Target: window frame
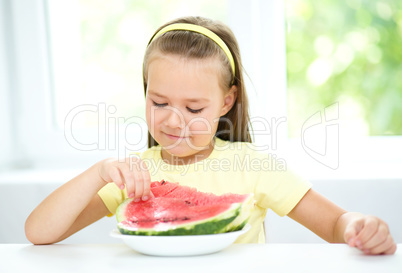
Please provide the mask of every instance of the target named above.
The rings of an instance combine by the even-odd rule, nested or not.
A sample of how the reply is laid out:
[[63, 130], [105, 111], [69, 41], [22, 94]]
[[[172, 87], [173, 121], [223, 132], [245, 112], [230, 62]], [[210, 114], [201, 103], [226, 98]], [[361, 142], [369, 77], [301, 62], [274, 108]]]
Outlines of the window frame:
[[83, 163], [87, 164], [103, 156], [109, 156], [113, 154], [100, 151], [88, 151], [84, 153], [69, 146], [65, 139], [65, 132], [55, 129], [53, 115], [53, 103], [50, 61], [46, 21], [46, 6], [44, 0], [18, 1], [9, 1], [10, 23], [12, 30], [5, 41], [6, 44], [11, 45], [14, 49], [11, 55], [14, 70], [9, 82], [17, 83], [8, 88], [13, 107], [8, 110], [14, 121], [12, 125], [14, 133], [10, 142], [11, 146], [15, 147], [11, 153], [14, 158], [13, 168], [28, 168], [77, 167]]
[[10, 29], [6, 28], [7, 22], [10, 22], [10, 16], [8, 12], [9, 7], [5, 1], [0, 1], [0, 18], [3, 18], [0, 21], [0, 41], [5, 41], [0, 44], [0, 115], [0, 132], [0, 138], [3, 144], [0, 147], [0, 170], [9, 167], [14, 160], [11, 156], [11, 153], [14, 147], [12, 147], [13, 144], [12, 139], [15, 134], [12, 125], [14, 116], [10, 115], [12, 101], [8, 90], [12, 89], [10, 78], [13, 72], [13, 68], [11, 60], [7, 53], [12, 52], [12, 48], [9, 43], [7, 45], [5, 42], [10, 35]]

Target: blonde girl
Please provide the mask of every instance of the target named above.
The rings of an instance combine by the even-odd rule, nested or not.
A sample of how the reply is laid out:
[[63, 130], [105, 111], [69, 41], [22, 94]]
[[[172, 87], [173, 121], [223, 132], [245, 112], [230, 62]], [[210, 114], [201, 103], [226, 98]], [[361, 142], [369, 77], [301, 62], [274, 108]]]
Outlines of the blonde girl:
[[265, 243], [264, 222], [267, 210], [271, 209], [281, 216], [286, 215], [308, 228], [328, 242], [347, 243], [352, 247], [356, 247], [368, 254], [393, 254], [397, 250], [386, 223], [377, 217], [346, 211], [329, 201], [311, 188], [311, 184], [293, 173], [286, 167], [276, 168], [277, 162], [265, 151], [259, 151], [252, 145], [247, 99], [238, 44], [233, 34], [228, 27], [219, 22], [198, 17], [179, 18], [156, 30], [146, 50], [143, 66], [144, 89], [146, 100], [146, 116], [149, 133], [149, 150], [125, 160], [109, 159], [102, 160], [60, 187], [39, 204], [27, 219], [25, 228], [27, 237], [33, 244], [49, 244], [61, 241], [88, 225], [108, 215], [113, 215], [118, 205], [126, 198], [133, 198], [137, 202], [145, 202], [153, 197], [150, 187], [150, 182], [163, 179], [217, 194], [232, 193], [254, 193], [256, 204], [249, 221], [253, 228], [238, 239], [238, 243]]

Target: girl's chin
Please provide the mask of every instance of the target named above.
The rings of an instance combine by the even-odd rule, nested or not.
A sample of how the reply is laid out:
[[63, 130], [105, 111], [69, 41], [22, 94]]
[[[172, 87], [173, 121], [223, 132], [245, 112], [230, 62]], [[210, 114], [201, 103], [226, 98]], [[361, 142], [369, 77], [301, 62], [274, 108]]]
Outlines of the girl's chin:
[[189, 146], [185, 144], [185, 145], [180, 144], [178, 145], [170, 145], [172, 146], [166, 145], [162, 145], [164, 151], [171, 156], [173, 156], [179, 158], [187, 158], [193, 156], [206, 149], [204, 148], [196, 149], [196, 147], [189, 147]]

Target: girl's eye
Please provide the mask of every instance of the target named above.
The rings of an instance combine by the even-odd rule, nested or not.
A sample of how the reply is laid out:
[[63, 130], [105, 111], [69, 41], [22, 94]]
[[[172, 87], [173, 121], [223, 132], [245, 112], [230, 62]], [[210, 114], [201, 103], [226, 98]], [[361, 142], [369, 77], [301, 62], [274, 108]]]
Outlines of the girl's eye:
[[200, 113], [203, 109], [204, 108], [198, 109], [192, 109], [188, 107], [186, 107], [189, 112], [196, 114], [196, 113]]
[[167, 103], [160, 104], [155, 102], [154, 100], [153, 102], [154, 106], [159, 107], [163, 107], [167, 105]]

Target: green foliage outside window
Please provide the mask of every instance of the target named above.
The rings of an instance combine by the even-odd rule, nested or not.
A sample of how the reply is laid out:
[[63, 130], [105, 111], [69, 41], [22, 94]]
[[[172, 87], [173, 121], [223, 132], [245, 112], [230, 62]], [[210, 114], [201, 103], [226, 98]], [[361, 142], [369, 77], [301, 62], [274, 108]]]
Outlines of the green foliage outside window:
[[402, 135], [402, 0], [385, 0], [381, 1], [367, 0], [349, 0], [345, 1], [329, 0], [316, 1], [312, 0], [286, 0], [287, 33], [287, 68], [288, 90], [288, 108], [290, 131], [290, 136], [298, 136], [303, 122], [314, 113], [336, 102], [340, 104], [340, 115], [349, 115], [345, 109], [351, 111], [349, 118], [358, 120], [356, 133], [366, 135]]

